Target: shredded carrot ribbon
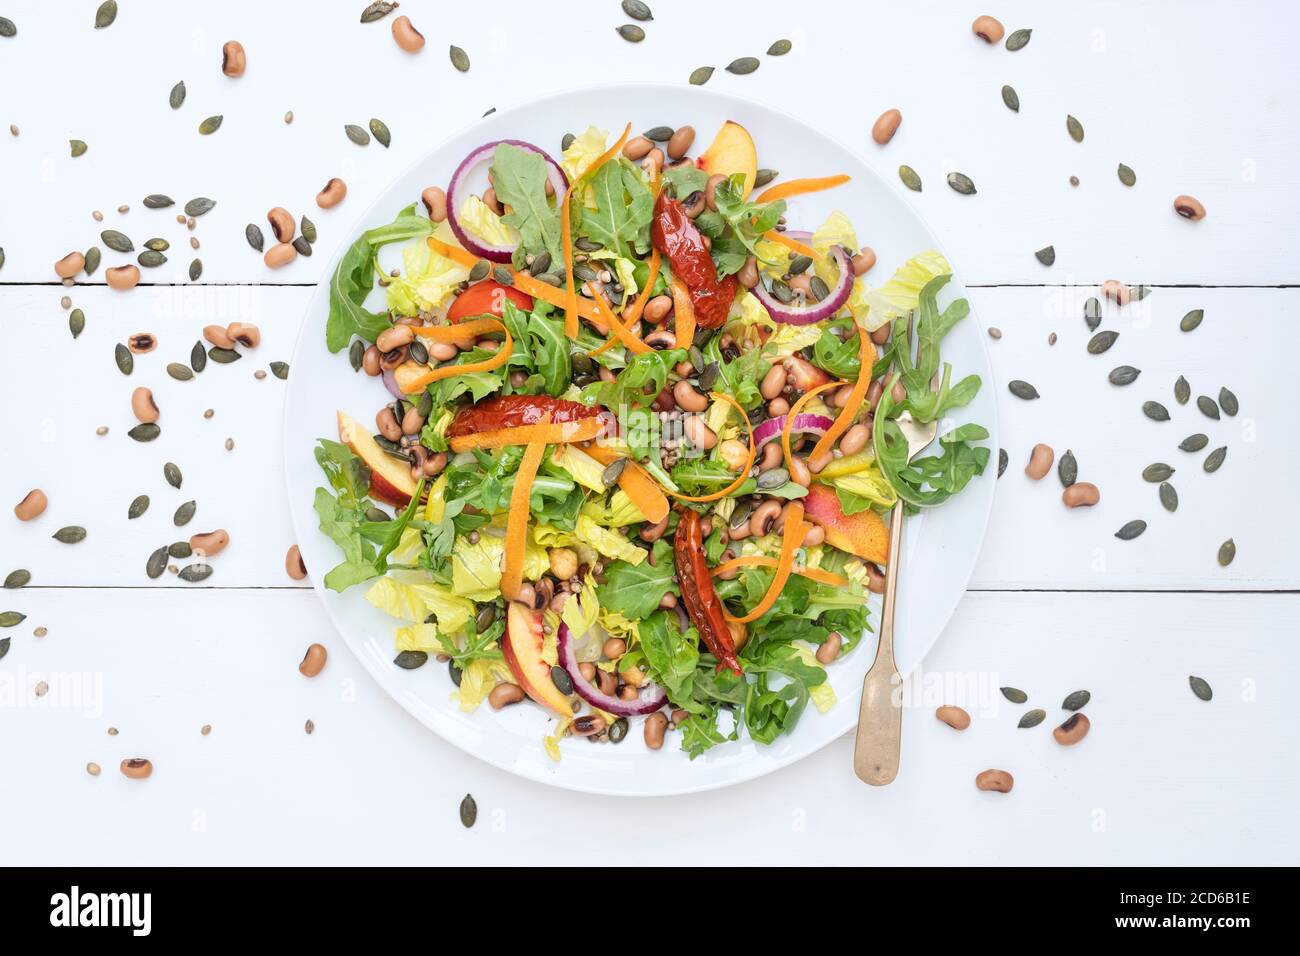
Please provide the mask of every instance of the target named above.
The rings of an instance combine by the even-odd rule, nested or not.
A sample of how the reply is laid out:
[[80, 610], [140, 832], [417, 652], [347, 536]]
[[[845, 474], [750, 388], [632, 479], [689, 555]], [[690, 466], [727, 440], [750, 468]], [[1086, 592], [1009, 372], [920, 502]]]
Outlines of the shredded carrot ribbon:
[[763, 234], [764, 239], [781, 244], [794, 251], [810, 258], [817, 258], [817, 252], [807, 245], [775, 230], [771, 230]]
[[599, 294], [592, 300], [600, 320], [612, 330], [613, 337], [635, 354], [645, 354], [654, 350], [635, 336], [618, 318], [608, 306]]
[[[746, 566], [779, 567], [778, 559], [761, 555], [751, 555], [738, 557], [721, 563], [712, 569], [711, 575], [716, 577]], [[836, 574], [816, 568], [795, 566], [791, 572], [834, 587], [846, 587], [849, 583], [848, 579]]]
[[[644, 287], [639, 293], [637, 298], [628, 308], [623, 317], [625, 323], [629, 329], [640, 319], [646, 304], [651, 296], [654, 285], [658, 276], [661, 263], [660, 251], [653, 247], [650, 260], [648, 277]], [[611, 335], [609, 339], [602, 345], [588, 354], [593, 357], [601, 354], [619, 343], [617, 335]]]
[[442, 343], [453, 343], [459, 345], [471, 345], [478, 338], [490, 332], [504, 330], [504, 324], [493, 318], [485, 317], [444, 326], [416, 326], [412, 329], [417, 336]]
[[724, 489], [708, 495], [698, 496], [690, 496], [666, 489], [666, 493], [682, 501], [702, 503], [721, 499], [731, 494], [741, 487], [748, 478], [757, 453], [753, 436], [753, 428], [748, 416], [740, 405], [730, 396], [720, 392], [712, 392], [711, 397], [715, 400], [724, 401], [732, 406], [741, 416], [747, 429], [748, 451], [747, 458], [736, 479]]
[[678, 348], [687, 349], [691, 348], [695, 334], [696, 322], [693, 306], [689, 292], [684, 283], [675, 276], [672, 283], [672, 296], [674, 303], [675, 325], [675, 341]]
[[[507, 522], [500, 589], [503, 594], [512, 599], [517, 595], [522, 585], [522, 575], [524, 556], [526, 548], [526, 534], [529, 517], [531, 488], [541, 463], [547, 444], [543, 437], [530, 441], [515, 476]], [[549, 413], [542, 419], [541, 428], [550, 427], [551, 417]]]
[[836, 187], [849, 181], [851, 177], [843, 173], [831, 176], [800, 179], [791, 180], [771, 187], [758, 196], [757, 202], [763, 203], [828, 189]]
[[819, 439], [815, 445], [810, 456], [815, 459], [829, 452], [836, 441], [852, 424], [864, 400], [871, 381], [871, 372], [875, 359], [875, 348], [868, 334], [859, 327], [858, 332], [860, 343], [859, 354], [861, 366], [858, 378], [853, 387], [848, 400], [831, 426]]
[[802, 504], [797, 500], [793, 500], [787, 506], [783, 531], [782, 548], [773, 579], [763, 598], [745, 615], [737, 617], [727, 613], [726, 620], [738, 623], [747, 623], [756, 620], [768, 611], [776, 601], [785, 585], [793, 568], [795, 554], [801, 546], [809, 526], [803, 519], [804, 511]]
[[431, 249], [441, 255], [471, 269], [477, 264], [479, 258], [463, 248], [451, 245], [430, 235], [425, 241]]
[[619, 139], [574, 180], [565, 191], [560, 207], [562, 256], [566, 272], [564, 305], [565, 311], [565, 331], [568, 338], [575, 339], [578, 333], [578, 306], [573, 271], [572, 225], [570, 214], [571, 199], [576, 187], [584, 183], [589, 177], [622, 149], [630, 133], [631, 125], [629, 121]]
[[525, 445], [541, 440], [548, 444], [560, 444], [587, 441], [599, 436], [604, 430], [605, 422], [598, 416], [571, 421], [552, 424], [548, 422], [475, 432], [450, 439], [449, 444], [452, 451], [459, 452], [475, 449], [492, 449], [515, 445]]
[[490, 331], [504, 332], [504, 341], [493, 356], [483, 361], [463, 364], [449, 364], [433, 368], [410, 361], [405, 362], [394, 369], [394, 378], [402, 394], [411, 394], [421, 391], [434, 382], [450, 377], [473, 372], [490, 371], [502, 366], [510, 359], [513, 349], [513, 340], [508, 330], [501, 321], [490, 318], [485, 318], [455, 326], [417, 329], [417, 334], [436, 339], [443, 335], [448, 336], [443, 341], [457, 341], [457, 333], [443, 332], [439, 329], [476, 329], [466, 341]]
[[792, 463], [793, 455], [791, 445], [792, 426], [796, 417], [805, 405], [818, 394], [829, 389], [841, 387], [846, 383], [837, 380], [820, 385], [808, 390], [796, 401], [787, 414], [781, 433], [781, 440], [785, 466], [789, 472]]
[[[654, 480], [642, 469], [638, 463], [628, 458], [618, 482], [620, 487], [628, 496], [649, 522], [658, 523], [668, 516], [669, 502]], [[608, 465], [623, 456], [608, 447], [596, 445], [582, 449], [601, 464]]]

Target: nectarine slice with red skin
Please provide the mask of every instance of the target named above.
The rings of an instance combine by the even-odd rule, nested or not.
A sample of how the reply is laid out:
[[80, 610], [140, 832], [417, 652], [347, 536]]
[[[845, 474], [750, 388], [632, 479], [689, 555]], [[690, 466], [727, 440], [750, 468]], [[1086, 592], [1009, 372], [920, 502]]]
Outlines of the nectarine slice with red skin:
[[753, 188], [757, 172], [757, 156], [755, 144], [751, 136], [743, 126], [728, 119], [719, 130], [710, 146], [696, 160], [697, 167], [711, 174], [720, 174], [728, 177], [742, 172], [745, 176], [742, 198], [748, 198]]
[[825, 485], [814, 483], [803, 500], [806, 518], [824, 528], [828, 544], [876, 564], [885, 565], [888, 554], [888, 530], [882, 518], [872, 509], [849, 515], [844, 514], [834, 490]]
[[409, 468], [382, 450], [368, 431], [344, 412], [337, 412], [339, 439], [345, 444], [371, 468], [370, 497], [397, 507], [405, 507], [417, 490], [416, 482], [411, 477]]
[[507, 626], [501, 642], [504, 659], [519, 685], [533, 700], [565, 717], [572, 717], [573, 710], [568, 697], [560, 692], [551, 679], [551, 667], [542, 657], [544, 638], [541, 612], [533, 610], [520, 602], [511, 601], [507, 613]]

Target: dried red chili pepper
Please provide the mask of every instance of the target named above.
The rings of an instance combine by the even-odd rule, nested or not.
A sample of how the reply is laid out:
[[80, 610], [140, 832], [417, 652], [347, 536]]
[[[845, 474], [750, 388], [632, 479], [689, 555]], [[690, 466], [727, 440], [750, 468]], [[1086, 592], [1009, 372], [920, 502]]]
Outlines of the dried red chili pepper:
[[[657, 199], [651, 229], [653, 244], [669, 261], [673, 275], [681, 280], [688, 289], [694, 309], [697, 328], [712, 329], [724, 324], [738, 287], [736, 275], [730, 275], [719, 282], [715, 265], [699, 231], [687, 215], [681, 202], [662, 193]], [[678, 343], [681, 348], [689, 347], [690, 343]]]
[[714, 588], [705, 556], [701, 520], [698, 513], [689, 509], [681, 509], [674, 541], [674, 562], [681, 594], [688, 616], [708, 648], [720, 661], [717, 669], [728, 668], [738, 675], [741, 671], [730, 629], [724, 615], [723, 605]]
[[601, 408], [553, 397], [516, 394], [489, 398], [461, 410], [447, 428], [446, 437], [453, 438], [481, 431], [495, 430], [540, 423], [549, 413], [551, 422], [557, 424], [589, 418], [600, 413]]

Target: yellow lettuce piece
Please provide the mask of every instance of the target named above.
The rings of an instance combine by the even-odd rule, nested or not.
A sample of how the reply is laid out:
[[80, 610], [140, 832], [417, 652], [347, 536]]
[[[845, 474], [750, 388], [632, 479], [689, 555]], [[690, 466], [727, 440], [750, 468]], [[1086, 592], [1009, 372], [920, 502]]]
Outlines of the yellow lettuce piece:
[[[865, 326], [868, 331], [874, 331], [885, 324], [905, 315], [918, 305], [920, 291], [934, 276], [951, 273], [951, 267], [945, 258], [935, 250], [928, 250], [908, 260], [897, 270], [892, 278], [883, 285], [865, 294], [864, 301], [869, 310], [865, 318]], [[864, 319], [855, 312], [855, 317], [861, 325]]]
[[471, 193], [462, 203], [459, 213], [461, 227], [490, 246], [515, 246], [521, 241], [518, 232], [504, 223], [501, 217], [485, 204], [479, 196]]
[[504, 681], [514, 682], [514, 677], [503, 660], [476, 659], [469, 662], [463, 670], [460, 683], [456, 691], [451, 694], [451, 699], [459, 704], [460, 711], [469, 712], [477, 709], [496, 685]]
[[[833, 707], [837, 700], [835, 691], [827, 679], [820, 684], [809, 688], [809, 696], [819, 712], [825, 713]], [[816, 659], [814, 649], [807, 642], [797, 641], [791, 645], [802, 662], [808, 666], [824, 669], [823, 665]]]
[[638, 288], [635, 281], [634, 266], [632, 261], [610, 250], [603, 249], [589, 254], [589, 259], [606, 260], [625, 292], [619, 305], [624, 305], [637, 294]]
[[576, 520], [575, 533], [579, 541], [589, 545], [607, 558], [623, 560], [637, 566], [645, 560], [646, 552], [632, 543], [627, 537], [600, 524], [592, 517], [585, 513], [586, 505]]
[[575, 638], [584, 636], [598, 621], [601, 608], [596, 593], [596, 585], [593, 576], [589, 572], [580, 590], [570, 595], [565, 602], [560, 617]]
[[748, 350], [761, 347], [763, 343], [760, 330], [773, 330], [777, 325], [760, 301], [751, 292], [743, 291], [735, 300], [729, 312], [729, 316], [723, 331], [734, 338], [741, 349]]
[[[504, 538], [481, 530], [478, 542], [471, 544], [466, 536], [458, 536], [452, 550], [452, 591], [468, 599], [481, 602], [492, 600], [500, 595], [501, 567], [504, 555]], [[524, 580], [536, 580], [549, 570], [549, 562], [545, 548], [526, 538], [523, 571]]]
[[897, 499], [897, 494], [889, 483], [875, 467], [867, 470], [855, 472], [833, 478], [828, 482], [831, 486], [871, 500], [873, 504], [885, 508], [892, 507]]
[[764, 358], [774, 364], [805, 348], [815, 345], [825, 331], [819, 324], [801, 325], [783, 324], [778, 325], [768, 338], [764, 350]]
[[[858, 241], [851, 222], [845, 214], [837, 210], [831, 213], [826, 220], [812, 235], [810, 244], [818, 254], [814, 261], [814, 272], [833, 288], [839, 278], [838, 267], [828, 254], [832, 246], [841, 245], [854, 252], [859, 249]], [[838, 314], [843, 314], [846, 309], [859, 324], [870, 323], [868, 296], [871, 289], [862, 278], [855, 278], [848, 300]], [[879, 326], [867, 324], [869, 330]]]
[[[587, 501], [580, 510], [579, 518], [586, 517], [598, 525], [608, 528], [620, 527], [641, 522], [647, 519], [623, 490], [619, 488], [610, 499], [607, 506], [603, 497]], [[577, 535], [579, 540], [585, 540], [579, 528]]]
[[368, 601], [392, 616], [408, 621], [421, 623], [432, 613], [444, 632], [458, 632], [476, 612], [473, 602], [461, 593], [434, 583], [421, 571], [394, 571], [390, 575], [377, 579], [365, 595]]
[[582, 134], [576, 137], [570, 145], [561, 155], [560, 164], [570, 181], [575, 180], [591, 166], [606, 150], [609, 133], [590, 125]]
[[396, 315], [409, 316], [442, 307], [458, 289], [459, 284], [468, 278], [468, 268], [436, 252], [424, 241], [415, 241], [402, 248], [402, 273], [398, 278], [392, 279], [386, 289], [386, 307]]
[[598, 623], [608, 636], [620, 638], [624, 640], [629, 650], [640, 643], [638, 626], [637, 622], [619, 613], [601, 608], [598, 613]]
[[[403, 531], [398, 545], [389, 555], [390, 562], [394, 564], [415, 564], [426, 549], [420, 530], [407, 526]], [[440, 516], [437, 520], [441, 520]]]
[[396, 629], [395, 650], [399, 652], [406, 651], [424, 651], [430, 653], [440, 653], [445, 650], [438, 638], [438, 627], [434, 624], [421, 624], [410, 625]]
[[573, 716], [561, 716], [557, 718], [551, 734], [544, 736], [543, 743], [546, 752], [555, 762], [560, 762], [561, 758], [559, 744], [573, 720]]
[[552, 455], [552, 462], [563, 469], [579, 484], [602, 495], [606, 490], [603, 480], [604, 466], [574, 444], [567, 443], [555, 446]]

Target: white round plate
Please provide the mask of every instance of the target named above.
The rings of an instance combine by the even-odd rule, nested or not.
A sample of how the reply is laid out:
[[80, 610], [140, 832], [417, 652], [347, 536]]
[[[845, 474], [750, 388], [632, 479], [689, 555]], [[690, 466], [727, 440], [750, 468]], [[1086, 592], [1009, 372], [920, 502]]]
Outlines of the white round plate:
[[[495, 712], [487, 707], [463, 714], [450, 699], [453, 688], [446, 668], [433, 664], [408, 672], [392, 664], [394, 620], [366, 603], [361, 585], [341, 595], [322, 588], [323, 572], [341, 560], [336, 546], [320, 532], [313, 508], [314, 488], [326, 484], [312, 453], [317, 437], [337, 438], [335, 414], [339, 408], [368, 423], [387, 395], [379, 380], [352, 372], [345, 353], [329, 354], [324, 343], [329, 281], [318, 286], [296, 348], [285, 411], [284, 442], [289, 500], [298, 541], [319, 595], [344, 640], [388, 693], [442, 738], [494, 765], [528, 778], [575, 790], [631, 796], [677, 794], [721, 787], [767, 774], [813, 752], [855, 727], [862, 679], [874, 656], [874, 642], [869, 639], [828, 671], [839, 703], [825, 715], [809, 707], [794, 732], [766, 746], [744, 739], [719, 746], [691, 762], [672, 739], [659, 753], [646, 750], [636, 725], [622, 745], [593, 745], [574, 739], [562, 742], [562, 762], [551, 761], [541, 744], [553, 720], [532, 703]], [[566, 131], [582, 132], [590, 123], [615, 135], [630, 120], [634, 131], [666, 122], [691, 123], [699, 132], [696, 149], [701, 151], [724, 120], [737, 121], [753, 134], [762, 166], [781, 170], [785, 178], [849, 173], [853, 181], [832, 191], [793, 198], [788, 215], [792, 228], [814, 229], [835, 208], [850, 215], [861, 241], [875, 248], [879, 261], [869, 279], [882, 284], [905, 259], [938, 245], [933, 234], [904, 200], [900, 187], [885, 183], [843, 146], [786, 115], [762, 105], [693, 88], [638, 84], [560, 94], [479, 121], [407, 171], [355, 224], [350, 236], [387, 222], [431, 184], [445, 185], [462, 158], [485, 141], [506, 138], [529, 140], [558, 156], [558, 142]], [[914, 668], [937, 639], [963, 593], [981, 547], [991, 507], [996, 477], [996, 453], [984, 475], [939, 509], [907, 520], [896, 630], [897, 663], [904, 674]], [[956, 376], [977, 373], [985, 383], [977, 398], [944, 426], [976, 420], [990, 429], [989, 448], [999, 448], [991, 369], [978, 322], [972, 314], [949, 334], [942, 349]], [[941, 305], [964, 293], [955, 278], [941, 297]]]

